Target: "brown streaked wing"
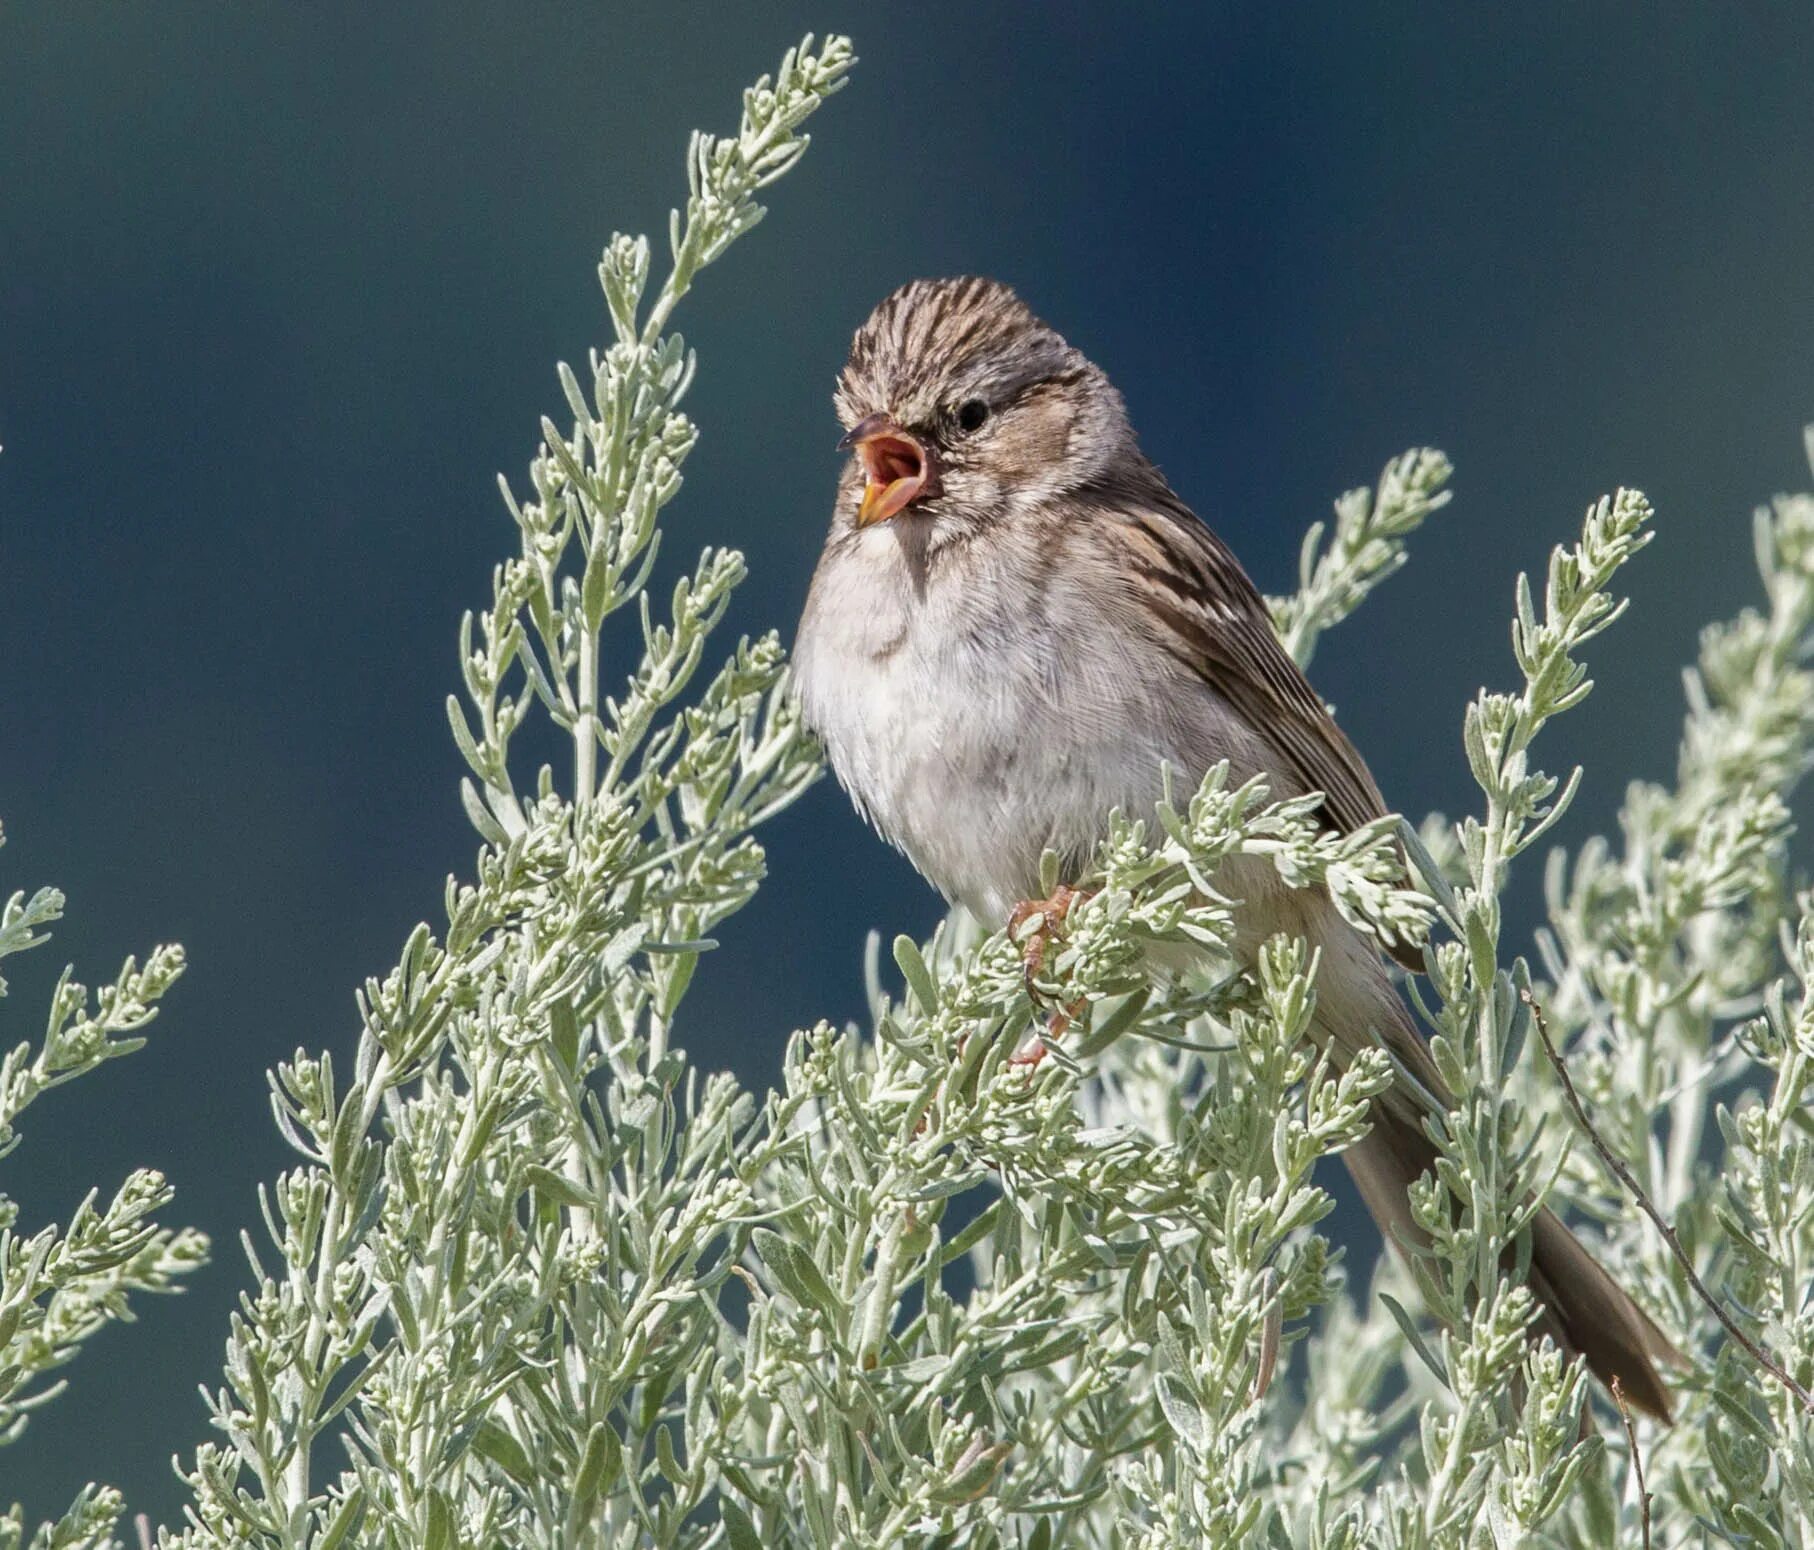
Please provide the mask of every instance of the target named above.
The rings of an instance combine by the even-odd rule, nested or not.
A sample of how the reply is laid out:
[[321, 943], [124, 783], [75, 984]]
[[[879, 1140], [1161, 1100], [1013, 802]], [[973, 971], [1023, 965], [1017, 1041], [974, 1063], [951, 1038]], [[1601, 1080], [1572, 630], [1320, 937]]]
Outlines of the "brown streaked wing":
[[[1323, 816], [1332, 829], [1347, 834], [1387, 812], [1386, 804], [1364, 761], [1279, 641], [1263, 599], [1230, 550], [1155, 474], [1154, 487], [1115, 501], [1111, 533], [1129, 549], [1134, 570], [1151, 585], [1155, 610], [1163, 624], [1160, 641], [1224, 697], [1267, 741], [1306, 789], [1324, 792]], [[1405, 948], [1393, 953], [1407, 967], [1422, 970], [1421, 954]]]

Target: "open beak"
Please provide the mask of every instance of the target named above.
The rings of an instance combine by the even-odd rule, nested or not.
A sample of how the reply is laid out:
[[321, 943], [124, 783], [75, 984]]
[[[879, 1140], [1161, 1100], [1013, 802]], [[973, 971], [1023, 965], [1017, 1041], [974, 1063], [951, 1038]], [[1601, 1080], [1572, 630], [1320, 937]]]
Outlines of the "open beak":
[[886, 416], [877, 414], [860, 421], [839, 443], [841, 450], [855, 449], [863, 464], [866, 482], [856, 520], [860, 528], [892, 518], [919, 498], [936, 493], [936, 477], [929, 450], [916, 438], [894, 425]]

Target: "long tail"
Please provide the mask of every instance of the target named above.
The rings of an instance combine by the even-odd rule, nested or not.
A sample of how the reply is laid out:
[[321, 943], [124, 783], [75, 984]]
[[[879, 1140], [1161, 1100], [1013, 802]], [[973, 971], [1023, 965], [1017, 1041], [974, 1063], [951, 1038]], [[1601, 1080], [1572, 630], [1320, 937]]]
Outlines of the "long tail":
[[[1626, 1399], [1643, 1411], [1666, 1421], [1672, 1417], [1669, 1397], [1657, 1364], [1681, 1365], [1684, 1359], [1650, 1318], [1549, 1209], [1544, 1209], [1532, 1222], [1533, 1243], [1528, 1283], [1542, 1310], [1532, 1333], [1548, 1335], [1565, 1355], [1582, 1354], [1590, 1370], [1608, 1386], [1616, 1378]], [[1407, 1191], [1420, 1175], [1432, 1169], [1436, 1148], [1420, 1128], [1387, 1102], [1375, 1102], [1372, 1132], [1343, 1156], [1364, 1201], [1388, 1242], [1404, 1252], [1421, 1236], [1411, 1219]]]
[[[1304, 922], [1324, 953], [1317, 989], [1315, 1031], [1320, 1043], [1343, 1065], [1380, 1038], [1408, 1075], [1373, 1101], [1370, 1133], [1343, 1157], [1386, 1241], [1402, 1254], [1414, 1251], [1424, 1236], [1412, 1220], [1408, 1191], [1421, 1176], [1433, 1170], [1438, 1150], [1422, 1128], [1431, 1100], [1446, 1106], [1449, 1097], [1428, 1048], [1375, 947], [1335, 916], [1332, 908], [1312, 906]], [[1541, 1308], [1532, 1336], [1548, 1335], [1565, 1355], [1582, 1355], [1590, 1371], [1609, 1387], [1615, 1378], [1628, 1402], [1661, 1419], [1670, 1420], [1671, 1404], [1658, 1365], [1686, 1366], [1685, 1360], [1655, 1323], [1550, 1210], [1544, 1209], [1531, 1221], [1531, 1254], [1527, 1285]]]

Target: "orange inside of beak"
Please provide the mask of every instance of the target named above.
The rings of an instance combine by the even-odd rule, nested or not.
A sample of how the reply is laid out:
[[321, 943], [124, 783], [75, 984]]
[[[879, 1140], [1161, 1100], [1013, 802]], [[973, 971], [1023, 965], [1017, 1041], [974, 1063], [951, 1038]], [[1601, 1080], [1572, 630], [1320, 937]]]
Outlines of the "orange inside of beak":
[[925, 452], [917, 441], [903, 432], [882, 431], [861, 440], [856, 447], [863, 463], [867, 481], [857, 518], [860, 527], [887, 520], [900, 512], [921, 494], [927, 484], [928, 468]]

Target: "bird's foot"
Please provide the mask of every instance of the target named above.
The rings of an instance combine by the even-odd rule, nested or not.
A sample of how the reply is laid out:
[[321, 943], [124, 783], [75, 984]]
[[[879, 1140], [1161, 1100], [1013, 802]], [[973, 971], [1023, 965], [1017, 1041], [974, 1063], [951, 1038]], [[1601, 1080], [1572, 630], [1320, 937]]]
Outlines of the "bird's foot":
[[[1023, 973], [1028, 994], [1037, 1003], [1044, 998], [1037, 982], [1052, 941], [1061, 936], [1072, 907], [1089, 896], [1089, 892], [1061, 884], [1045, 899], [1020, 901], [1011, 913], [1007, 925], [1009, 936], [1018, 940], [1027, 922], [1038, 917], [1038, 924], [1027, 934], [1023, 946]], [[1011, 1063], [1033, 1068], [1046, 1058], [1049, 1044], [1062, 1037], [1084, 1005], [1082, 998], [1066, 1006], [1057, 1007], [1050, 1015], [1043, 1034], [1032, 1037], [1011, 1059]]]
[[1088, 892], [1062, 884], [1046, 899], [1023, 900], [1014, 907], [1006, 924], [1009, 937], [1019, 940], [1022, 929], [1028, 921], [1038, 917], [1038, 923], [1023, 943], [1023, 972], [1029, 995], [1036, 1000], [1040, 997], [1036, 982], [1051, 942], [1061, 935], [1070, 910], [1079, 902], [1089, 896]]
[[1084, 1005], [1084, 999], [1080, 998], [1067, 1006], [1059, 1007], [1050, 1014], [1043, 1033], [1033, 1036], [1010, 1058], [1010, 1064], [1031, 1069], [1037, 1067], [1047, 1057], [1049, 1046], [1065, 1034]]

